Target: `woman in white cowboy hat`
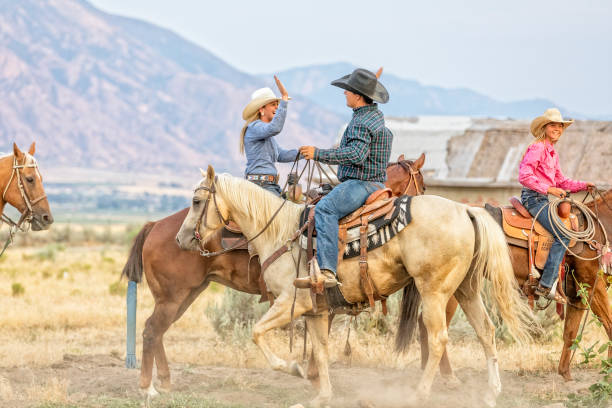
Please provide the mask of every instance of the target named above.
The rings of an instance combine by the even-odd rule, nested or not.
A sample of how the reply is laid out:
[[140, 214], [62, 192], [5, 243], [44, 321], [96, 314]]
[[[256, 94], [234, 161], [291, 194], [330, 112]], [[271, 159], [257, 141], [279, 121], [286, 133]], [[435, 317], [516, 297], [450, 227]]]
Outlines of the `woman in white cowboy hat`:
[[519, 181], [523, 186], [520, 200], [534, 218], [539, 213], [537, 221], [552, 234], [555, 240], [551, 247], [539, 284], [535, 292], [539, 295], [565, 304], [565, 299], [556, 292], [551, 295], [551, 289], [557, 277], [569, 240], [564, 237], [559, 238], [560, 234], [556, 233], [546, 209], [539, 211], [549, 204], [547, 194], [551, 194], [557, 197], [564, 198], [567, 190], [571, 192], [583, 191], [594, 186], [591, 182], [575, 181], [564, 176], [560, 168], [558, 155], [554, 147], [566, 128], [572, 124], [574, 120], [564, 120], [558, 109], [552, 107], [531, 122], [530, 130], [536, 140], [528, 146], [519, 167]]
[[252, 94], [250, 103], [244, 108], [242, 116], [246, 122], [241, 132], [240, 141], [240, 152], [246, 154], [247, 160], [247, 165], [244, 177], [276, 195], [281, 195], [281, 189], [278, 183], [278, 172], [275, 166], [275, 162], [292, 162], [298, 154], [297, 150], [284, 150], [279, 147], [274, 137], [282, 131], [286, 116], [289, 97], [285, 88], [278, 78], [274, 77], [282, 98], [278, 98], [270, 88], [260, 88]]

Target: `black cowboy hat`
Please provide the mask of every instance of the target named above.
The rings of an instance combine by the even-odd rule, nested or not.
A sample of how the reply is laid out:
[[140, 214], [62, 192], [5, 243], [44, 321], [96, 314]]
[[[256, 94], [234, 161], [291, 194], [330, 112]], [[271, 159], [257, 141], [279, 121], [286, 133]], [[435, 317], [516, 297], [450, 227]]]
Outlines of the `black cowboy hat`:
[[376, 75], [370, 71], [361, 68], [357, 68], [351, 73], [331, 82], [331, 85], [357, 93], [364, 95], [379, 103], [386, 103], [389, 99], [389, 95], [386, 89], [377, 79]]

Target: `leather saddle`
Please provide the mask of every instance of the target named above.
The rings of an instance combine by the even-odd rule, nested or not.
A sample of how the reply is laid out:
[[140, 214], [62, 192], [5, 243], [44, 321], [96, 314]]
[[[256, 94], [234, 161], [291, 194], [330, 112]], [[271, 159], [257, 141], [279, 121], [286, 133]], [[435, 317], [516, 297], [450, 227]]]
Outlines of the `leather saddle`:
[[[368, 271], [367, 257], [368, 245], [368, 234], [370, 230], [370, 222], [384, 218], [389, 221], [395, 212], [395, 204], [397, 197], [392, 196], [392, 190], [388, 188], [384, 188], [374, 192], [369, 196], [364, 205], [348, 215], [339, 220], [338, 249], [338, 262], [342, 261], [348, 241], [347, 238], [347, 231], [354, 228], [359, 228], [359, 241], [360, 245], [359, 260], [359, 267], [360, 281], [371, 308], [374, 308], [376, 300], [381, 300], [383, 313], [387, 315], [386, 297], [379, 294], [376, 289]], [[311, 220], [311, 226], [308, 230], [308, 251], [312, 253], [311, 249], [313, 248], [314, 207], [312, 207], [308, 215], [308, 219]], [[311, 276], [313, 287], [316, 287], [317, 276]]]
[[[512, 197], [510, 200], [511, 206], [501, 207], [502, 217], [502, 226], [508, 242], [513, 245], [528, 248], [531, 230], [533, 224], [533, 232], [531, 236], [532, 248], [535, 252], [534, 260], [537, 268], [543, 269], [547, 259], [551, 246], [554, 241], [553, 236], [538, 222], [533, 223], [533, 218], [517, 197]], [[560, 210], [559, 213], [566, 212], [559, 215], [566, 227], [575, 231], [579, 231], [579, 224], [576, 215], [567, 210]], [[568, 247], [573, 248], [576, 244], [576, 240], [571, 240]]]

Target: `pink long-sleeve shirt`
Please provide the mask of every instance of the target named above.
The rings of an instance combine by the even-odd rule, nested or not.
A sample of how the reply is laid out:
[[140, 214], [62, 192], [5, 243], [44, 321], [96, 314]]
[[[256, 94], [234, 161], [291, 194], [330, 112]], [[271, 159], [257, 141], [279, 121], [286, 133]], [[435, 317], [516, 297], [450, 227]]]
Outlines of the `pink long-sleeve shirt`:
[[562, 173], [559, 163], [558, 155], [553, 146], [548, 140], [542, 142], [534, 143], [529, 146], [519, 166], [519, 182], [525, 187], [543, 194], [547, 194], [548, 188], [552, 186], [573, 192], [581, 191], [587, 189], [586, 182], [576, 181], [565, 177]]

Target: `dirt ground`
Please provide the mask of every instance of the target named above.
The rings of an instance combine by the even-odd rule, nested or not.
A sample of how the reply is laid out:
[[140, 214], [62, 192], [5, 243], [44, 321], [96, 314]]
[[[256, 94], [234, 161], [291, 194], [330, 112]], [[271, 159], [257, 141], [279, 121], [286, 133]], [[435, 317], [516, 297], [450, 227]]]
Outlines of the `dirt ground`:
[[[138, 388], [138, 370], [127, 370], [120, 356], [106, 355], [74, 355], [66, 354], [62, 361], [46, 367], [32, 368], [22, 367], [0, 368], [0, 407], [142, 407], [142, 400]], [[306, 405], [316, 392], [306, 380], [268, 369], [255, 369], [172, 364], [173, 391], [154, 400], [153, 407], [287, 407], [300, 403]], [[335, 363], [330, 369], [335, 395], [331, 407], [404, 407], [407, 397], [412, 394], [420, 375], [418, 366], [401, 370], [360, 367], [350, 367], [342, 363]], [[526, 373], [502, 371], [503, 392], [498, 399], [498, 407], [541, 407], [566, 400], [566, 394], [585, 392], [596, 376], [596, 370], [574, 369], [574, 381], [566, 383], [554, 373]], [[487, 380], [485, 368], [478, 370], [467, 368], [456, 370], [462, 385], [455, 387], [447, 386], [438, 375], [434, 384], [431, 400], [425, 405], [420, 406], [444, 408], [483, 407], [481, 396]]]

